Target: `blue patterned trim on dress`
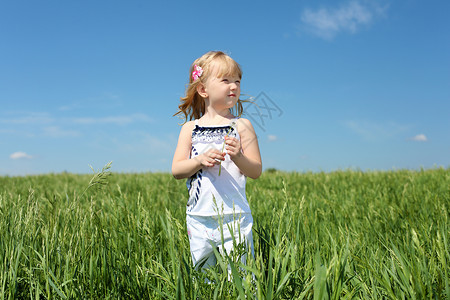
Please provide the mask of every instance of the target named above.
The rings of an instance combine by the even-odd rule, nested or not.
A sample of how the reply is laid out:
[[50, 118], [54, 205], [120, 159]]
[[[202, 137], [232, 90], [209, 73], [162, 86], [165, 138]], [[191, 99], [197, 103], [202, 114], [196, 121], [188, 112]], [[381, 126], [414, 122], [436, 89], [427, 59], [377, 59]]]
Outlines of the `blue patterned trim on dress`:
[[187, 185], [189, 193], [189, 199], [187, 205], [187, 212], [189, 212], [193, 210], [193, 209], [196, 205], [198, 201], [200, 194], [202, 175], [202, 169], [201, 169], [197, 172], [187, 180]]
[[197, 156], [199, 155], [197, 151], [194, 146], [191, 147], [190, 157], [191, 159], [192, 155], [193, 153], [196, 157]]
[[231, 127], [232, 129], [229, 134], [232, 138], [237, 136], [235, 128], [230, 125], [228, 125], [217, 127], [203, 127], [196, 125], [192, 132], [192, 143], [200, 142], [204, 143], [219, 142], [223, 142], [225, 137], [229, 131]]

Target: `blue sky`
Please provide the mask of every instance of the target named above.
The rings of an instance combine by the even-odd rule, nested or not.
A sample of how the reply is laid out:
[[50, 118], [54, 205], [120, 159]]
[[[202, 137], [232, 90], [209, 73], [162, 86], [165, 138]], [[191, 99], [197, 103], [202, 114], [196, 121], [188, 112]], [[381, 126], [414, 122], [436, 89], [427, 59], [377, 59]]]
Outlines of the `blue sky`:
[[275, 168], [288, 171], [329, 171], [349, 168], [367, 170], [416, 169], [450, 165], [450, 2], [409, 0], [297, 1], [222, 2], [206, 1], [76, 1], [23, 0], [0, 2], [0, 175], [20, 175], [59, 172], [89, 173], [91, 164], [96, 170], [113, 160], [112, 170], [118, 172], [169, 171], [180, 128], [178, 119], [174, 116], [188, 79], [188, 69], [193, 60], [210, 50], [222, 50], [230, 54], [243, 68], [242, 93], [253, 96], [262, 108], [248, 107], [247, 117], [254, 122], [260, 145], [264, 168]]

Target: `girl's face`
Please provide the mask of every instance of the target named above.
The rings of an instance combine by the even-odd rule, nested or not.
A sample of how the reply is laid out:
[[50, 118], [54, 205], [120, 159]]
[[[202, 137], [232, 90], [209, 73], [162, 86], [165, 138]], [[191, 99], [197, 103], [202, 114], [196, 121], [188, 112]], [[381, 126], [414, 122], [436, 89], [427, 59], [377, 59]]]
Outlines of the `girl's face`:
[[214, 69], [213, 69], [211, 74], [208, 78], [204, 86], [204, 90], [209, 100], [210, 105], [214, 105], [217, 109], [225, 109], [232, 108], [237, 102], [240, 96], [240, 80], [239, 76], [235, 75], [224, 75], [218, 76]]

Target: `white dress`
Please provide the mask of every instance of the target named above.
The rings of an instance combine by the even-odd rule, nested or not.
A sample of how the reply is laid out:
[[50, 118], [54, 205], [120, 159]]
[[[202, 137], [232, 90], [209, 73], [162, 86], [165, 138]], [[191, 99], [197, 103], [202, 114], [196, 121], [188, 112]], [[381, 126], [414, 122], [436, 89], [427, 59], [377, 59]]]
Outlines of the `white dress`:
[[[189, 192], [189, 198], [186, 209], [187, 228], [190, 244], [191, 254], [194, 266], [208, 267], [216, 263], [213, 247], [218, 248], [221, 253], [233, 251], [233, 236], [236, 241], [246, 243], [246, 248], [250, 250], [253, 256], [253, 245], [252, 230], [253, 220], [249, 204], [245, 193], [246, 177], [233, 162], [227, 154], [221, 164], [213, 167], [204, 167], [186, 181]], [[225, 135], [240, 139], [236, 124], [236, 118], [229, 125], [213, 126], [198, 126], [198, 120], [195, 120], [195, 126], [192, 132], [192, 142], [191, 155], [192, 159], [212, 148], [222, 151]], [[240, 259], [245, 264], [245, 256]]]
[[[245, 193], [246, 177], [230, 158], [229, 154], [226, 154], [222, 163], [213, 167], [204, 167], [186, 181], [189, 192], [189, 198], [186, 211], [188, 215], [207, 216], [217, 215], [218, 213], [225, 214], [243, 214], [251, 212]], [[237, 123], [235, 118], [230, 125], [212, 126], [198, 126], [198, 120], [195, 120], [195, 126], [192, 132], [192, 138], [191, 159], [213, 148], [222, 151], [224, 140], [226, 135], [240, 139], [236, 125], [230, 126]]]

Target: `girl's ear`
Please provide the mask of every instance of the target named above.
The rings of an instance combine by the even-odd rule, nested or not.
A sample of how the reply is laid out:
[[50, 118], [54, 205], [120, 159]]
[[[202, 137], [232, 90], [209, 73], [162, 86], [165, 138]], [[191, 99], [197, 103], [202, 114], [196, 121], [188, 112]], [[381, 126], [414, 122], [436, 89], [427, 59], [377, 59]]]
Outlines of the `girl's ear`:
[[207, 98], [208, 96], [207, 92], [206, 91], [205, 86], [201, 83], [200, 82], [197, 86], [197, 93], [203, 98]]

